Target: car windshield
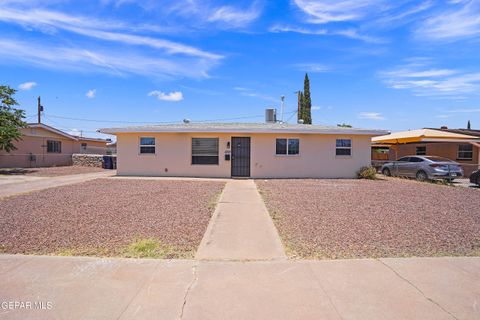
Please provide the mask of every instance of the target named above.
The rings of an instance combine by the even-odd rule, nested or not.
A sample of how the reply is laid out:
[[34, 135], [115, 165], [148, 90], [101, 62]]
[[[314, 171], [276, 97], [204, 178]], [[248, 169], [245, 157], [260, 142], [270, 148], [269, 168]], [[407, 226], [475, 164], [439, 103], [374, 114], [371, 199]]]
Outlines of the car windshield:
[[449, 159], [441, 157], [435, 156], [426, 156], [425, 158], [431, 161], [436, 162], [454, 162]]

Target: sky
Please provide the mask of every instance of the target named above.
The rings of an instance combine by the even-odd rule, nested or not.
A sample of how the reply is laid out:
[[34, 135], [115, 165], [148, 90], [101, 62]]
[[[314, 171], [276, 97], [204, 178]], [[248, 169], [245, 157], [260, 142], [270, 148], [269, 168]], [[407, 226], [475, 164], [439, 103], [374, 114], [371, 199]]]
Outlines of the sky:
[[325, 125], [350, 124], [355, 127], [384, 129], [395, 131], [446, 125], [452, 128], [464, 128], [470, 119], [473, 128], [480, 129], [480, 0], [396, 0], [262, 0], [238, 1], [204, 0], [20, 0], [0, 0], [0, 83], [18, 89], [16, 96], [30, 123], [36, 121], [37, 96], [41, 96], [45, 123], [71, 133], [95, 137], [97, 128], [183, 121], [216, 121], [263, 122], [265, 108], [274, 107], [280, 111], [280, 96], [285, 95], [284, 121], [296, 122], [296, 91], [303, 90], [303, 79], [307, 71], [310, 79], [313, 123]]

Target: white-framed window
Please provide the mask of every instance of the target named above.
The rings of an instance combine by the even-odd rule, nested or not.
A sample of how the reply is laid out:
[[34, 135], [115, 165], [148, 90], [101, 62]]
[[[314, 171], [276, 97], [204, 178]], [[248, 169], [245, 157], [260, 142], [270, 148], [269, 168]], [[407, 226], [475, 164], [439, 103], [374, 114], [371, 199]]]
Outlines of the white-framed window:
[[192, 138], [192, 162], [191, 160], [192, 165], [219, 165], [219, 138]]
[[87, 143], [81, 143], [81, 151], [86, 151], [87, 149]]
[[351, 156], [352, 152], [352, 140], [350, 139], [336, 139], [336, 156]]
[[417, 146], [416, 149], [416, 155], [422, 155], [422, 156], [427, 154], [426, 147], [427, 146]]
[[155, 138], [153, 137], [140, 137], [139, 149], [139, 153], [142, 154], [155, 154]]
[[460, 160], [472, 160], [473, 158], [473, 145], [471, 144], [459, 144], [458, 147], [457, 159]]
[[47, 153], [61, 153], [61, 141], [51, 140], [47, 140]]
[[299, 155], [299, 139], [297, 138], [288, 139], [286, 138], [277, 138], [276, 141], [276, 155]]

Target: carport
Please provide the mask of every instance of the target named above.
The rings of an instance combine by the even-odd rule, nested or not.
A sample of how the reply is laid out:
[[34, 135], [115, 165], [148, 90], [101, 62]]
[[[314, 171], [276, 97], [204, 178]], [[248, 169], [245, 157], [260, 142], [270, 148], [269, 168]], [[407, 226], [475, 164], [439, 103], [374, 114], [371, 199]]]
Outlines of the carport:
[[395, 160], [403, 156], [416, 155], [438, 156], [450, 159], [459, 162], [464, 169], [466, 175], [478, 168], [480, 163], [480, 137], [473, 136], [439, 130], [426, 129], [420, 129], [398, 132], [372, 138], [372, 149], [389, 147], [389, 153], [388, 160]]

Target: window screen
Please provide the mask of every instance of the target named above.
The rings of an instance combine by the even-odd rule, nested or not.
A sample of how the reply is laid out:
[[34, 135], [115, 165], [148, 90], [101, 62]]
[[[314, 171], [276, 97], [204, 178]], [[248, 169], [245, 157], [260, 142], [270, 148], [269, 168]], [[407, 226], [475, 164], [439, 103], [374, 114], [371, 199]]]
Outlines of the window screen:
[[351, 143], [351, 139], [337, 139], [336, 142], [336, 155], [339, 156], [350, 156], [351, 154], [352, 145]]
[[192, 164], [205, 165], [219, 165], [219, 138], [192, 138]]
[[298, 155], [299, 153], [299, 139], [292, 139], [278, 138], [280, 139], [276, 139], [276, 155]]
[[61, 153], [61, 141], [47, 140], [47, 152], [50, 153]]
[[416, 155], [426, 155], [426, 146], [417, 146], [416, 149]]
[[140, 154], [155, 154], [155, 138], [151, 137], [141, 137], [140, 140]]
[[461, 144], [459, 145], [458, 146], [458, 153], [457, 158], [460, 160], [472, 160], [473, 158], [473, 145], [469, 144]]

